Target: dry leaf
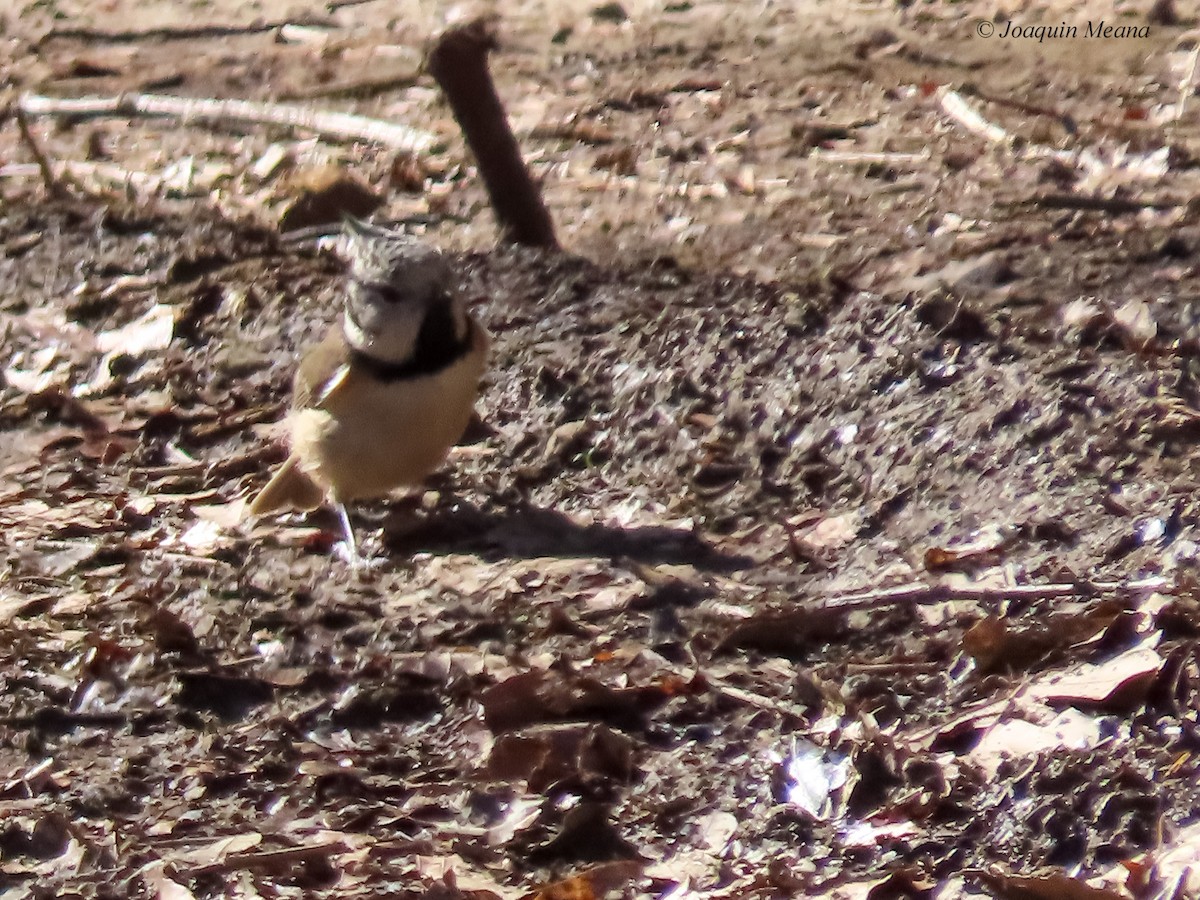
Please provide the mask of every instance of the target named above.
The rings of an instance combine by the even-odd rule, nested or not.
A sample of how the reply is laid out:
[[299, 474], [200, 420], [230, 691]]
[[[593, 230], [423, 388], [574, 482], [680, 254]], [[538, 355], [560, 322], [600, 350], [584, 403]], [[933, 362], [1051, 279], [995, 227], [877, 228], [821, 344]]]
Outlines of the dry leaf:
[[365, 217], [379, 207], [383, 199], [361, 176], [334, 166], [299, 172], [287, 186], [294, 198], [280, 218], [279, 227], [285, 231], [339, 222], [343, 215]]
[[532, 792], [541, 793], [560, 781], [589, 783], [601, 780], [626, 784], [633, 778], [635, 771], [634, 760], [635, 746], [630, 738], [605, 726], [593, 725], [538, 726], [518, 732], [503, 734], [496, 739], [487, 766], [488, 776], [500, 780], [526, 779]]
[[120, 328], [97, 335], [96, 343], [99, 350], [106, 354], [119, 354], [129, 356], [138, 356], [151, 351], [163, 349], [169, 345], [174, 332], [174, 308], [164, 304], [156, 304], [139, 318]]
[[226, 837], [174, 855], [167, 861], [175, 868], [197, 868], [220, 863], [232, 854], [242, 853], [261, 845], [263, 835], [252, 832]]
[[696, 827], [700, 846], [705, 849], [716, 854], [720, 853], [726, 848], [736, 832], [739, 824], [737, 818], [730, 813], [722, 811], [715, 811], [697, 820]]
[[924, 555], [924, 566], [931, 571], [935, 571], [966, 566], [973, 568], [994, 564], [1012, 537], [1011, 529], [995, 526], [991, 526], [977, 531], [961, 542], [942, 547], [928, 548]]
[[818, 820], [825, 820], [832, 814], [832, 795], [846, 784], [851, 770], [851, 762], [849, 757], [827, 751], [808, 741], [799, 738], [794, 740], [788, 756], [780, 760], [783, 777], [782, 792], [784, 801]]
[[1073, 709], [1065, 709], [1048, 721], [1036, 722], [1016, 718], [995, 722], [968, 754], [968, 758], [979, 765], [986, 777], [993, 778], [1005, 760], [1023, 757], [1029, 758], [1045, 752], [1061, 749], [1086, 750], [1101, 744], [1102, 738], [1099, 720]]
[[1135, 344], [1145, 345], [1153, 341], [1157, 336], [1157, 327], [1150, 310], [1149, 306], [1144, 300], [1136, 299], [1130, 299], [1115, 310], [1113, 314], [1114, 321], [1124, 332], [1128, 340]]
[[1029, 685], [1026, 695], [1049, 703], [1094, 706], [1116, 710], [1129, 710], [1141, 704], [1164, 663], [1164, 659], [1154, 648], [1161, 636], [1156, 633], [1136, 647], [1101, 663], [1083, 664], [1064, 674], [1048, 676]]
[[139, 875], [153, 894], [159, 900], [194, 900], [195, 896], [189, 889], [166, 876], [164, 861], [157, 860], [146, 865], [140, 870]]
[[1170, 840], [1147, 855], [1153, 881], [1159, 884], [1179, 886], [1175, 896], [1195, 896], [1200, 893], [1200, 824], [1193, 824], [1182, 829]]
[[733, 626], [720, 643], [723, 648], [751, 647], [769, 652], [798, 653], [818, 642], [834, 638], [844, 633], [846, 628], [846, 614], [834, 608], [820, 606], [785, 611], [768, 609], [754, 614], [748, 619]]
[[983, 881], [1004, 900], [1130, 900], [1130, 894], [1108, 887], [1095, 887], [1060, 870], [1055, 870], [1033, 875], [1008, 874], [998, 868], [993, 868], [981, 874]]
[[854, 511], [839, 515], [825, 517], [794, 537], [798, 543], [810, 551], [834, 551], [839, 550], [851, 543], [857, 537], [862, 517], [860, 512]]

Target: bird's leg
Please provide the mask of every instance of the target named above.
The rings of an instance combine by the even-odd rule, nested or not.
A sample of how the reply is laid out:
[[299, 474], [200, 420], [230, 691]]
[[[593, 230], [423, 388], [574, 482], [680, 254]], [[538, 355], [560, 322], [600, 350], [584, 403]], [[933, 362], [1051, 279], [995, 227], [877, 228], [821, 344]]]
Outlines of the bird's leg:
[[334, 500], [333, 505], [338, 515], [342, 529], [343, 539], [342, 544], [346, 561], [356, 568], [360, 567], [365, 562], [359, 554], [352, 527], [345, 504], [340, 501]]

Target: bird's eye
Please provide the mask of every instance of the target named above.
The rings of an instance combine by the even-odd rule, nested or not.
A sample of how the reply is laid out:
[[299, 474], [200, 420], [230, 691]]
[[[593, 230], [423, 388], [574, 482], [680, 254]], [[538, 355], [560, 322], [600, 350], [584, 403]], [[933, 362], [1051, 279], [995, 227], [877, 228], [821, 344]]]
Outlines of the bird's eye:
[[389, 304], [395, 304], [400, 302], [404, 299], [402, 293], [393, 286], [388, 284], [373, 284], [371, 288], [372, 293], [380, 299]]
[[401, 303], [405, 298], [404, 293], [398, 290], [396, 286], [386, 281], [365, 279], [351, 275], [350, 282], [358, 288], [359, 296], [367, 300], [376, 300], [391, 304]]

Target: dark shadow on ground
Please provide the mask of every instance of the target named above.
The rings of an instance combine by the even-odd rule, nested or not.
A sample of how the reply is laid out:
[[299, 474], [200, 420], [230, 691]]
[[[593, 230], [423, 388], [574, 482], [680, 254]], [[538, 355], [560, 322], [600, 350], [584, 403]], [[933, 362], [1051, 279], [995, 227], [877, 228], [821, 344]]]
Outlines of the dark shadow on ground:
[[461, 501], [421, 514], [410, 511], [396, 511], [383, 524], [383, 545], [394, 554], [474, 552], [491, 559], [547, 557], [588, 557], [630, 560], [647, 564], [687, 564], [708, 572], [732, 572], [750, 568], [754, 561], [746, 556], [723, 552], [710, 546], [702, 537], [687, 529], [655, 526], [619, 527], [596, 524], [582, 525], [558, 511], [526, 505], [489, 511]]

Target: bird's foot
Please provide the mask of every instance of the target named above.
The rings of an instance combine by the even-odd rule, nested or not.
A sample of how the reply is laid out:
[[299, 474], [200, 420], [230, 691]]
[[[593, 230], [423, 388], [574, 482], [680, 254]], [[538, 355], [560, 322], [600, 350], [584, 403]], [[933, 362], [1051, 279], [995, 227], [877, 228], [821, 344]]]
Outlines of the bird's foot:
[[363, 554], [355, 538], [354, 532], [345, 505], [341, 503], [335, 503], [334, 508], [338, 515], [342, 531], [342, 539], [333, 545], [333, 554], [357, 573], [366, 573], [377, 570], [383, 567], [387, 561], [385, 557], [372, 554]]
[[335, 543], [331, 554], [357, 573], [367, 573], [379, 570], [384, 566], [387, 561], [384, 557], [363, 555], [356, 546], [351, 545], [343, 540]]

